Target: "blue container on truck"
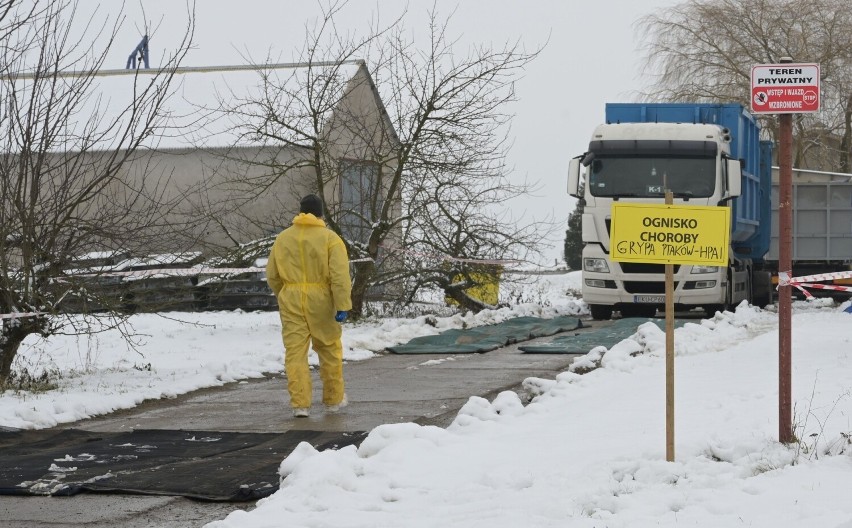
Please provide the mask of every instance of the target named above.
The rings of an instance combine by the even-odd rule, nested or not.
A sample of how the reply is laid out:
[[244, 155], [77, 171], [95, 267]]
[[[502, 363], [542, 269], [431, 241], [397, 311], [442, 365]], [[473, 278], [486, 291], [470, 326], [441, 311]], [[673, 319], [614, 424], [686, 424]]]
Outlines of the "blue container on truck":
[[735, 256], [761, 262], [770, 245], [771, 197], [771, 170], [772, 142], [760, 140], [760, 128], [754, 117], [740, 104], [686, 103], [606, 103], [606, 123], [677, 123], [714, 124], [728, 130], [731, 137], [730, 156], [742, 161], [742, 188], [740, 196], [733, 199], [731, 225], [731, 246]]

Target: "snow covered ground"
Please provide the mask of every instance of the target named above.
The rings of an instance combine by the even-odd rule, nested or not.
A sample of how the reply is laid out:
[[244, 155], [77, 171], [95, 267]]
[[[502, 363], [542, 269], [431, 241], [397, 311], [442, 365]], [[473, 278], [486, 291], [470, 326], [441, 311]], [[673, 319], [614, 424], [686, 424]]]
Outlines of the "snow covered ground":
[[[130, 318], [131, 343], [116, 329], [80, 336], [54, 336], [46, 340], [32, 334], [23, 344], [13, 369], [37, 378], [48, 372], [58, 385], [55, 390], [34, 393], [7, 391], [0, 395], [0, 427], [39, 429], [133, 407], [147, 399], [170, 398], [195, 390], [284, 371], [280, 321], [277, 312], [224, 312], [139, 314]], [[513, 298], [513, 307], [472, 314], [443, 317], [428, 315], [407, 319], [387, 317], [344, 326], [344, 360], [349, 361], [366, 360], [389, 346], [406, 342], [416, 336], [436, 334], [448, 329], [497, 323], [518, 316], [550, 317], [588, 313], [583, 302], [575, 298], [578, 277], [573, 275], [546, 275], [536, 282], [520, 286], [518, 292], [506, 291], [501, 294]], [[317, 366], [318, 358], [312, 351], [309, 360]]]
[[[637, 333], [609, 349], [595, 348], [578, 365], [599, 363], [602, 367], [582, 375], [568, 371], [552, 379], [529, 379], [524, 383], [534, 398], [526, 403], [513, 392], [500, 393], [492, 402], [473, 396], [447, 429], [405, 423], [377, 426], [360, 446], [319, 453], [304, 443], [281, 463], [282, 488], [248, 512], [238, 510], [210, 527], [518, 527], [599, 527], [690, 526], [813, 527], [852, 528], [852, 393], [852, 315], [831, 302], [794, 303], [793, 330], [793, 381], [794, 423], [798, 442], [788, 446], [778, 444], [778, 347], [776, 314], [744, 305], [713, 318], [688, 323], [676, 331], [676, 460], [665, 462], [664, 335], [655, 324], [637, 322]], [[139, 340], [134, 351], [111, 331], [87, 339], [66, 337], [27, 341], [19, 365], [35, 372], [45, 368], [63, 373], [57, 389], [39, 394], [7, 392], [0, 397], [0, 427], [40, 428], [135, 405], [147, 398], [169, 397], [192, 390], [282, 370], [278, 319], [275, 313], [219, 313], [203, 314], [138, 315], [132, 321]], [[347, 361], [366, 360], [386, 346], [449, 328], [497, 322], [518, 315], [550, 316], [585, 312], [584, 304], [566, 292], [576, 289], [577, 275], [543, 275], [537, 285], [529, 285], [516, 307], [464, 317], [435, 318], [437, 326], [428, 325], [425, 317], [345, 325], [344, 340]]]

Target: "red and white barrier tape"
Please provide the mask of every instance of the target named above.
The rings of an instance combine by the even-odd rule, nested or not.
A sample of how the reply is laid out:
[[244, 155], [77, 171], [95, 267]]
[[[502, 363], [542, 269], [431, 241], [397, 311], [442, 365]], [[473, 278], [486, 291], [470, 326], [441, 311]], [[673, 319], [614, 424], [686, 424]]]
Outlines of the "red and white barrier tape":
[[793, 285], [805, 294], [806, 298], [812, 298], [813, 296], [802, 288], [809, 288], [827, 290], [839, 291], [848, 292], [852, 293], [852, 287], [848, 287], [840, 286], [817, 284], [809, 283], [798, 283]]
[[[789, 278], [790, 283], [795, 282], [804, 283], [808, 282], [821, 281], [845, 278], [852, 278], [852, 270], [848, 271], [844, 271], [820, 274], [811, 275], [792, 278]], [[781, 273], [779, 273], [779, 282], [781, 278]], [[786, 275], [790, 276], [787, 272]]]
[[825, 290], [840, 291], [852, 293], [852, 287], [820, 284], [813, 283], [810, 281], [821, 281], [848, 278], [852, 278], [852, 271], [837, 272], [790, 278], [790, 272], [779, 272], [778, 276], [779, 280], [779, 286], [790, 286], [794, 287], [803, 293], [808, 300], [814, 296], [804, 288], [809, 288]]

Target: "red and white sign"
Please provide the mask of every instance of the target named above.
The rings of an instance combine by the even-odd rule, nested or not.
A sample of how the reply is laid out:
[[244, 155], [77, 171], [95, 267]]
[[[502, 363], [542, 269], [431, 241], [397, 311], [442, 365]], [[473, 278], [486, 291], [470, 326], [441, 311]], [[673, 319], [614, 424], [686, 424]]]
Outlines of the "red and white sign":
[[766, 114], [801, 113], [818, 112], [820, 107], [820, 71], [819, 64], [801, 64], [783, 63], [785, 64], [757, 65], [752, 67], [751, 76], [751, 108], [753, 113]]

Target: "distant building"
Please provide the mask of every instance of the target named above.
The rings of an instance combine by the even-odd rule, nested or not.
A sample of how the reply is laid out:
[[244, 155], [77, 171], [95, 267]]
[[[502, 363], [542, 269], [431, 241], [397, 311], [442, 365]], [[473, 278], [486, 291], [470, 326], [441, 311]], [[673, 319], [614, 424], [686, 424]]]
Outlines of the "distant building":
[[[58, 302], [69, 311], [94, 311], [117, 306], [127, 310], [160, 310], [170, 303], [177, 308], [234, 306], [273, 308], [262, 276], [214, 278], [171, 273], [159, 278], [155, 269], [173, 267], [248, 268], [267, 255], [273, 238], [296, 216], [301, 196], [318, 191], [326, 200], [326, 222], [336, 226], [353, 250], [366, 242], [387, 194], [385, 173], [395, 169], [399, 140], [364, 61], [340, 63], [282, 64], [251, 67], [179, 68], [162, 107], [163, 121], [148, 114], [139, 93], [153, 89], [147, 71], [103, 71], [93, 77], [49, 153], [26, 164], [44, 187], [38, 195], [45, 201], [28, 239], [14, 226], [2, 231], [7, 260], [13, 268], [35, 260], [38, 274], [48, 276], [63, 273], [70, 277], [53, 285]], [[132, 153], [113, 146], [129, 144], [123, 132], [140, 118], [143, 127], [152, 124], [157, 133], [143, 141]], [[393, 219], [401, 216], [401, 196], [398, 192], [391, 205]], [[151, 268], [144, 262], [153, 262], [152, 275], [141, 278], [126, 273]], [[382, 254], [378, 265], [386, 269], [394, 265]], [[175, 256], [167, 264], [162, 258], [143, 260], [152, 256]], [[51, 226], [63, 227], [57, 236]], [[75, 202], [77, 196], [95, 197]]]
[[[370, 74], [363, 60], [345, 64], [276, 65], [274, 69], [262, 70], [268, 80], [276, 73], [279, 91], [266, 98], [258, 71], [192, 71], [175, 78], [182, 83], [168, 105], [172, 118], [170, 133], [136, 152], [132, 161], [124, 166], [123, 185], [142, 189], [164, 203], [162, 223], [182, 226], [180, 232], [165, 238], [155, 238], [155, 244], [146, 251], [132, 247], [132, 253], [197, 251], [216, 256], [261, 238], [272, 236], [290, 224], [302, 195], [322, 189], [331, 218], [338, 223], [345, 238], [364, 243], [373, 219], [371, 197], [380, 180], [380, 171], [391, 166], [399, 141]], [[222, 104], [245, 110], [252, 99], [261, 102], [252, 108], [255, 112], [268, 102], [280, 116], [294, 122], [277, 123], [283, 133], [291, 133], [279, 141], [269, 138], [278, 132], [268, 125], [268, 137], [252, 134], [239, 113], [223, 113], [217, 109]], [[322, 102], [328, 106], [309, 112], [307, 86], [316, 91], [318, 82], [331, 94]], [[320, 125], [314, 138], [304, 138], [289, 128], [303, 128], [315, 117]], [[107, 78], [114, 93], [124, 79]], [[93, 152], [92, 157], [112, 155], [109, 151]], [[116, 203], [120, 202], [123, 189], [116, 187]], [[128, 215], [134, 206], [128, 203]]]

